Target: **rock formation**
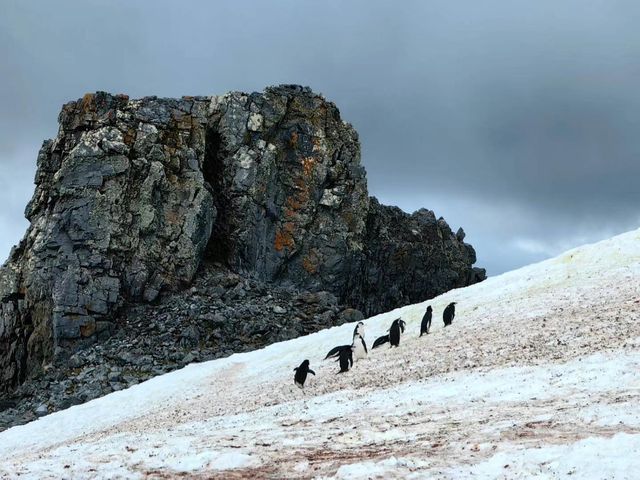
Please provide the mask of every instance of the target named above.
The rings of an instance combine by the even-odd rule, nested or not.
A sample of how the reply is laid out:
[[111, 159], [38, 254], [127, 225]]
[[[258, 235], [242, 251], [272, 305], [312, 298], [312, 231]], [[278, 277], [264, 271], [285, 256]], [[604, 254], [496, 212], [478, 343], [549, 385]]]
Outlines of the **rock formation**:
[[122, 306], [156, 301], [161, 292], [178, 291], [191, 284], [198, 269], [217, 261], [238, 273], [258, 280], [312, 291], [329, 290], [342, 302], [371, 314], [430, 297], [484, 279], [484, 270], [471, 268], [476, 258], [472, 247], [463, 242], [464, 233], [453, 234], [447, 224], [425, 209], [410, 215], [369, 198], [356, 131], [341, 119], [336, 105], [299, 86], [282, 86], [251, 94], [235, 92], [221, 96], [131, 100], [122, 95], [89, 94], [62, 107], [58, 137], [45, 142], [39, 154], [35, 193], [25, 212], [32, 225], [0, 271], [0, 391], [11, 388], [53, 360], [65, 358], [77, 348], [109, 336]]

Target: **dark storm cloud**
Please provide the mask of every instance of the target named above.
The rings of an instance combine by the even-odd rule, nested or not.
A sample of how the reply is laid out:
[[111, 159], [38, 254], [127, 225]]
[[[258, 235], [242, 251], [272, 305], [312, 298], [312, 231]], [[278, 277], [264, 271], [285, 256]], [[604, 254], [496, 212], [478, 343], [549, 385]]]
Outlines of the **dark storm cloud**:
[[639, 227], [640, 127], [640, 34], [634, 21], [640, 12], [640, 5], [630, 1], [509, 1], [321, 2], [301, 1], [261, 2], [4, 2], [0, 19], [0, 202], [0, 246], [3, 257], [23, 233], [22, 210], [31, 193], [36, 151], [42, 139], [54, 136], [60, 105], [89, 91], [104, 90], [138, 96], [224, 93], [229, 90], [260, 90], [269, 83], [305, 83], [334, 101], [359, 131], [371, 193], [408, 211], [425, 206], [444, 216], [455, 229], [461, 224], [478, 251], [479, 263], [495, 273], [550, 256], [566, 248]]

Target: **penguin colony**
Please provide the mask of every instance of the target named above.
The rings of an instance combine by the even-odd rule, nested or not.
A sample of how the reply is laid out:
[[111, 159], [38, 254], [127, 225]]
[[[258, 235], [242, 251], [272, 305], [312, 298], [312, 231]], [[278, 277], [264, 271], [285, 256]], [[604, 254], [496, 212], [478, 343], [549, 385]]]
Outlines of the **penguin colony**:
[[[325, 356], [325, 360], [335, 358], [340, 368], [337, 374], [348, 372], [353, 366], [354, 362], [367, 358], [368, 351], [365, 339], [364, 323], [360, 321], [356, 326], [353, 333], [351, 344], [339, 345], [331, 349]], [[406, 322], [399, 318], [393, 321], [386, 335], [380, 336], [373, 342], [372, 350], [389, 342], [391, 348], [399, 346], [401, 337], [406, 327]], [[294, 384], [303, 390], [308, 373], [315, 375], [314, 371], [309, 368], [309, 360], [305, 359], [299, 367], [294, 368]], [[420, 329], [420, 337], [428, 333], [431, 326], [433, 309], [429, 304], [422, 319]], [[455, 316], [455, 308], [456, 302], [452, 302], [443, 310], [443, 322], [445, 327], [451, 325]]]

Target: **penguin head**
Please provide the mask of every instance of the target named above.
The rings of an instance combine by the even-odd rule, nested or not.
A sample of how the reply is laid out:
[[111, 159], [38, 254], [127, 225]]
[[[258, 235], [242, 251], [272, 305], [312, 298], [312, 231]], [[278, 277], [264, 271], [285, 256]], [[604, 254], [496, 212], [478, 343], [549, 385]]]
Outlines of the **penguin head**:
[[430, 312], [432, 311], [432, 308], [430, 304], [427, 308], [427, 311]]
[[306, 359], [302, 362], [301, 367], [304, 368], [308, 368], [309, 364], [310, 363], [308, 359]]

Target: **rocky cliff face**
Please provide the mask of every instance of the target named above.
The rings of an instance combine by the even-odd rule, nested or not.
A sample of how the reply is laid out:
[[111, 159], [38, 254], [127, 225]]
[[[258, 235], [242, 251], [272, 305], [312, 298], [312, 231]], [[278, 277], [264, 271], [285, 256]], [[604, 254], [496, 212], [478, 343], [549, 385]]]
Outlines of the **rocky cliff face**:
[[476, 262], [476, 255], [472, 246], [464, 242], [465, 232], [461, 229], [454, 235], [444, 218], [436, 219], [433, 211], [422, 209], [410, 215], [395, 207], [381, 205], [375, 198], [371, 198], [367, 215], [363, 256], [359, 264], [360, 271], [352, 277], [352, 282], [347, 290], [348, 294], [346, 302], [354, 305], [368, 313], [384, 312], [398, 306], [421, 302], [451, 289], [470, 285], [486, 278], [484, 269], [470, 267]]
[[154, 302], [162, 291], [178, 291], [191, 283], [199, 268], [216, 261], [239, 273], [264, 281], [315, 291], [329, 290], [341, 301], [371, 314], [427, 298], [450, 289], [483, 280], [485, 271], [471, 268], [476, 258], [472, 247], [463, 242], [463, 233], [453, 234], [445, 222], [426, 210], [409, 215], [369, 198], [356, 130], [341, 120], [336, 106], [301, 86], [268, 87], [264, 93], [230, 93], [223, 96], [133, 100], [104, 93], [91, 94], [62, 108], [58, 137], [44, 144], [39, 154], [35, 193], [25, 213], [32, 226], [0, 271], [0, 391], [13, 387], [54, 359], [62, 359], [80, 346], [108, 337], [122, 305]]

